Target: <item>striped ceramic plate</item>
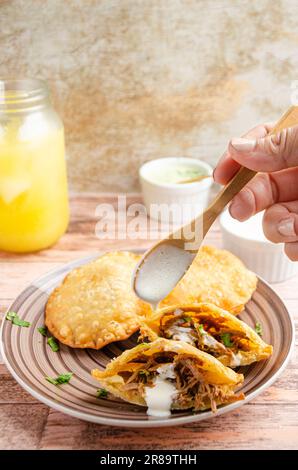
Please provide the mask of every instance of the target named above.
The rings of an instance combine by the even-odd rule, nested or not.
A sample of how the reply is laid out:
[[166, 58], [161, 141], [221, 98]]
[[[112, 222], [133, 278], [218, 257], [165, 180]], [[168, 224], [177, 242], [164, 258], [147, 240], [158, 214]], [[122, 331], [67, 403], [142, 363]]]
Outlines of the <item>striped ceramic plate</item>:
[[[103, 369], [110, 359], [122, 353], [125, 349], [133, 347], [137, 340], [137, 334], [125, 341], [111, 344], [99, 351], [91, 350], [72, 349], [61, 344], [59, 352], [54, 353], [46, 343], [46, 339], [37, 330], [44, 322], [44, 308], [49, 294], [70, 270], [89, 261], [93, 256], [69, 264], [40, 278], [22, 292], [11, 306], [10, 310], [18, 313], [19, 317], [32, 323], [28, 329], [15, 326], [9, 321], [2, 321], [1, 347], [4, 360], [15, 379], [34, 397], [53, 408], [81, 419], [103, 424], [136, 427], [151, 427], [177, 425], [202, 420], [215, 416], [209, 411], [195, 413], [189, 411], [173, 412], [170, 418], [151, 418], [146, 415], [146, 409], [126, 403], [115, 398], [97, 398], [96, 394], [99, 384], [90, 375], [91, 368]], [[246, 376], [242, 389], [246, 396], [245, 400], [218, 408], [218, 415], [235, 409], [255, 397], [273, 383], [286, 366], [293, 344], [294, 330], [292, 321], [284, 304], [274, 291], [264, 281], [259, 280], [257, 289], [240, 318], [253, 327], [258, 320], [263, 326], [263, 339], [274, 346], [274, 353], [270, 359], [245, 367], [240, 370]], [[57, 387], [46, 381], [45, 376], [53, 377], [70, 371], [74, 373], [70, 383]]]

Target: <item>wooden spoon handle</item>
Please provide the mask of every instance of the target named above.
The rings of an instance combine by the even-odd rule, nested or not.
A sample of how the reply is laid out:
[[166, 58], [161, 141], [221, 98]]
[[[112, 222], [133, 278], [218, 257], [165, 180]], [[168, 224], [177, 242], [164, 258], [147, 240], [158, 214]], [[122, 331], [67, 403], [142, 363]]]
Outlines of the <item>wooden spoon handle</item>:
[[[212, 224], [225, 207], [233, 198], [257, 173], [244, 167], [241, 167], [239, 171], [235, 175], [219, 193], [214, 200], [206, 210], [203, 215], [203, 236], [205, 236]], [[288, 110], [280, 119], [268, 135], [274, 134], [286, 128], [294, 126], [298, 124], [298, 106], [291, 106]]]

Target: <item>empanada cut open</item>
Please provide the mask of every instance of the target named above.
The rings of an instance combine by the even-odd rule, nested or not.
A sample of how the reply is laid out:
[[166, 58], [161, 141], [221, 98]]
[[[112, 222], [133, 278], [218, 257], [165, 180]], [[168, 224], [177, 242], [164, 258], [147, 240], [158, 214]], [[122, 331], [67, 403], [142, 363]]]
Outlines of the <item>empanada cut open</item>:
[[[155, 415], [164, 416], [171, 410], [193, 409], [197, 411], [205, 410], [210, 408], [215, 412], [218, 405], [230, 403], [244, 398], [243, 394], [237, 395], [233, 392], [243, 381], [243, 375], [237, 373], [225, 366], [214, 357], [184, 342], [160, 338], [151, 343], [142, 343], [135, 347], [124, 352], [109, 363], [104, 371], [93, 369], [92, 374], [108, 392], [129, 402], [147, 407], [149, 395], [151, 412], [155, 410]], [[151, 393], [156, 388], [156, 397]], [[166, 392], [169, 396], [161, 396]]]
[[149, 315], [141, 327], [141, 337], [152, 341], [160, 337], [187, 342], [195, 347], [212, 355], [225, 365], [231, 367], [244, 366], [260, 360], [268, 359], [273, 351], [273, 347], [265, 343], [255, 330], [235, 316], [224, 310], [209, 303], [200, 303], [189, 305], [178, 305], [161, 309], [157, 311], [153, 314]]

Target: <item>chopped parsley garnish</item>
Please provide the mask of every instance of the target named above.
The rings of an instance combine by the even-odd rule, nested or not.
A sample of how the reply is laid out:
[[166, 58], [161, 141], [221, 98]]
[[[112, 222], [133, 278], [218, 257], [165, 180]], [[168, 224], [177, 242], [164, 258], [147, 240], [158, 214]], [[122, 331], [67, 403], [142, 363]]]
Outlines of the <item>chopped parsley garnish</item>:
[[12, 322], [12, 324], [23, 327], [28, 327], [31, 325], [30, 323], [19, 318], [19, 316], [14, 312], [8, 312], [6, 316], [6, 319]]
[[49, 337], [47, 341], [48, 344], [51, 348], [53, 352], [55, 352], [59, 351], [59, 345], [56, 341], [55, 338], [51, 337]]
[[[51, 348], [53, 352], [55, 352], [59, 351], [60, 347], [59, 344], [54, 337], [50, 337], [47, 339], [47, 343]], [[38, 330], [38, 331], [42, 336], [47, 337], [48, 332], [47, 327], [43, 326], [36, 329]]]
[[103, 398], [107, 397], [108, 393], [109, 392], [105, 389], [103, 388], [101, 388], [97, 390], [96, 394], [97, 398]]
[[258, 335], [261, 336], [263, 335], [263, 331], [262, 326], [260, 322], [256, 322], [255, 326], [255, 330]]
[[139, 376], [144, 377], [148, 377], [150, 374], [150, 372], [146, 370], [140, 370], [138, 373]]
[[58, 385], [69, 383], [70, 380], [73, 374], [73, 373], [69, 372], [71, 373], [62, 374], [55, 378], [52, 378], [48, 376], [45, 377], [46, 380], [52, 384], [57, 386]]
[[43, 336], [46, 337], [47, 335], [47, 328], [44, 326], [37, 328], [38, 332]]
[[59, 385], [59, 383], [57, 379], [52, 378], [48, 376], [46, 376], [45, 379], [49, 382], [54, 385]]
[[224, 333], [221, 335], [221, 339], [223, 343], [226, 347], [231, 347], [233, 346], [233, 342], [231, 341], [231, 337], [230, 333]]
[[188, 323], [192, 321], [192, 318], [190, 317], [183, 317], [183, 320]]
[[138, 376], [141, 378], [139, 379], [146, 383], [148, 378], [150, 374], [150, 372], [146, 370], [143, 370], [143, 369], [138, 372]]

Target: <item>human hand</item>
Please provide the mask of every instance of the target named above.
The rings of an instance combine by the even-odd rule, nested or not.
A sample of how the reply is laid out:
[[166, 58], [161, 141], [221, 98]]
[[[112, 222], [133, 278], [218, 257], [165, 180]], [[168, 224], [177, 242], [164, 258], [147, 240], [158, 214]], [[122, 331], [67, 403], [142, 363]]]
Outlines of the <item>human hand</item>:
[[242, 138], [234, 138], [230, 142], [227, 150], [221, 158], [214, 172], [214, 179], [217, 183], [226, 184], [242, 166], [261, 173], [255, 176], [235, 197], [231, 203], [229, 208], [231, 216], [241, 221], [246, 220], [258, 212], [265, 210], [263, 221], [263, 228], [265, 236], [274, 243], [284, 243], [287, 256], [292, 260], [298, 260], [298, 126], [285, 129], [273, 135], [267, 135], [274, 128], [272, 123], [258, 126], [251, 130]]

